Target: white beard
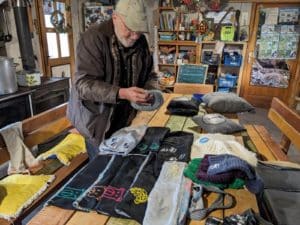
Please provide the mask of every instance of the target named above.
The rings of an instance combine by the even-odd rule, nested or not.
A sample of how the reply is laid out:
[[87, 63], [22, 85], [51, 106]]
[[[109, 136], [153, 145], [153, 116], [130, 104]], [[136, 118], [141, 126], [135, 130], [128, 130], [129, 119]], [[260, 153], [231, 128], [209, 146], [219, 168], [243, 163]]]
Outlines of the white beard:
[[122, 37], [121, 36], [119, 33], [118, 29], [115, 29], [115, 32], [118, 39], [122, 45], [126, 48], [131, 47], [135, 44], [136, 40], [127, 39]]

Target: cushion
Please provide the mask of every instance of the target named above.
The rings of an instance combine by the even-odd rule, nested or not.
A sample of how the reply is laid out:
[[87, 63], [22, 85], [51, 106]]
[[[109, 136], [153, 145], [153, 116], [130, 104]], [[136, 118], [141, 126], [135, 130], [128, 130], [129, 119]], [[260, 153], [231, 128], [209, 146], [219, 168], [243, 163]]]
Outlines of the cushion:
[[131, 101], [131, 106], [135, 109], [141, 111], [152, 111], [158, 109], [164, 102], [164, 100], [162, 92], [158, 90], [151, 90], [147, 91], [150, 95], [151, 96], [150, 101], [146, 104], [140, 104], [132, 102]]
[[197, 115], [199, 110], [199, 102], [184, 96], [185, 97], [179, 97], [173, 98], [170, 102], [167, 107], [168, 112], [172, 115], [173, 115], [192, 116]]
[[212, 113], [214, 114], [199, 115], [192, 118], [193, 121], [208, 133], [216, 133], [229, 134], [242, 131], [246, 129], [241, 125], [229, 119], [228, 119], [222, 115], [217, 113]]
[[6, 177], [0, 181], [0, 217], [9, 220], [18, 217], [24, 208], [28, 206], [33, 201], [39, 197], [42, 193], [48, 187], [49, 183], [53, 181], [55, 177], [54, 175], [39, 175], [35, 176], [29, 175], [15, 174]]
[[86, 152], [85, 142], [83, 136], [79, 134], [72, 133], [68, 135], [67, 135], [65, 139], [64, 139], [57, 145], [48, 151], [42, 154], [37, 158], [40, 160], [45, 160], [53, 157], [54, 156], [62, 163], [65, 165], [69, 165], [72, 159], [80, 153], [82, 153]]
[[249, 103], [244, 99], [240, 97], [233, 93], [229, 93], [213, 92], [214, 93], [209, 93], [205, 95], [204, 95], [202, 99], [204, 103], [206, 103], [207, 107], [211, 108], [214, 112], [221, 113], [229, 113], [248, 112], [254, 112], [255, 108]]

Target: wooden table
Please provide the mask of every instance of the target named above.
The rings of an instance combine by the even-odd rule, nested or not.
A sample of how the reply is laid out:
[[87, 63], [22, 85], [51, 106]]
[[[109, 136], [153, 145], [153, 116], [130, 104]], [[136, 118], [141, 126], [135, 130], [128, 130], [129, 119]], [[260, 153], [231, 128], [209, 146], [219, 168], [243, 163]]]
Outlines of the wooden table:
[[[112, 218], [93, 212], [87, 213], [74, 210], [67, 210], [52, 206], [48, 206], [43, 209], [35, 216], [31, 220], [28, 224], [31, 225], [103, 225], [118, 225], [118, 219]], [[164, 104], [158, 111], [144, 112], [140, 112], [134, 120], [132, 124], [135, 125], [148, 124], [148, 126], [167, 126], [171, 128], [171, 130], [182, 130], [194, 133], [196, 137], [198, 133], [194, 122], [189, 118], [178, 116], [172, 116], [165, 114], [167, 105], [172, 98], [182, 96], [179, 94], [167, 94], [164, 96], [165, 100]], [[238, 190], [233, 190], [227, 189], [226, 190], [234, 195], [237, 203], [235, 207], [227, 210], [218, 210], [210, 214], [211, 215], [221, 218], [236, 213], [242, 213], [245, 209], [251, 208], [258, 212], [255, 196], [246, 190], [242, 189]], [[190, 221], [189, 225], [205, 225], [205, 220], [200, 221]], [[208, 196], [207, 201], [210, 205], [217, 195], [212, 194]], [[124, 223], [124, 224], [135, 225], [139, 223], [133, 221]], [[254, 139], [257, 140], [257, 133], [252, 132]]]

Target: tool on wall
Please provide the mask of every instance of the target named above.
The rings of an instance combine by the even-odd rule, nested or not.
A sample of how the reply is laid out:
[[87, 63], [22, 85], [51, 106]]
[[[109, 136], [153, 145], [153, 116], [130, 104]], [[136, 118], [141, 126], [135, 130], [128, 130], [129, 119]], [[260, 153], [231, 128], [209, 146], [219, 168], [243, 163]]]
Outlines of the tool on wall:
[[9, 28], [7, 19], [7, 15], [5, 9], [2, 10], [4, 22], [6, 27], [6, 30], [7, 34], [6, 34], [2, 37], [3, 39], [3, 41], [8, 42], [10, 42], [12, 40], [12, 36], [9, 31]]

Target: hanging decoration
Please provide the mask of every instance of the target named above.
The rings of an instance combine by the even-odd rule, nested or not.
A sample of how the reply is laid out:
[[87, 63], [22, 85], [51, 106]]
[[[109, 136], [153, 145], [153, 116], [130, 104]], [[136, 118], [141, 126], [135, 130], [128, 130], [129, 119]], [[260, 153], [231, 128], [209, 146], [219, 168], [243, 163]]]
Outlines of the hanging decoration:
[[61, 11], [57, 10], [56, 10], [52, 12], [50, 19], [51, 24], [54, 26], [55, 30], [59, 33], [67, 33], [70, 29], [71, 27], [68, 25], [66, 25], [64, 15]]
[[182, 0], [182, 4], [187, 6], [185, 7], [187, 7], [189, 11], [197, 11], [202, 13], [206, 13], [208, 11], [215, 11], [217, 12], [222, 10], [227, 6], [228, 0]]

